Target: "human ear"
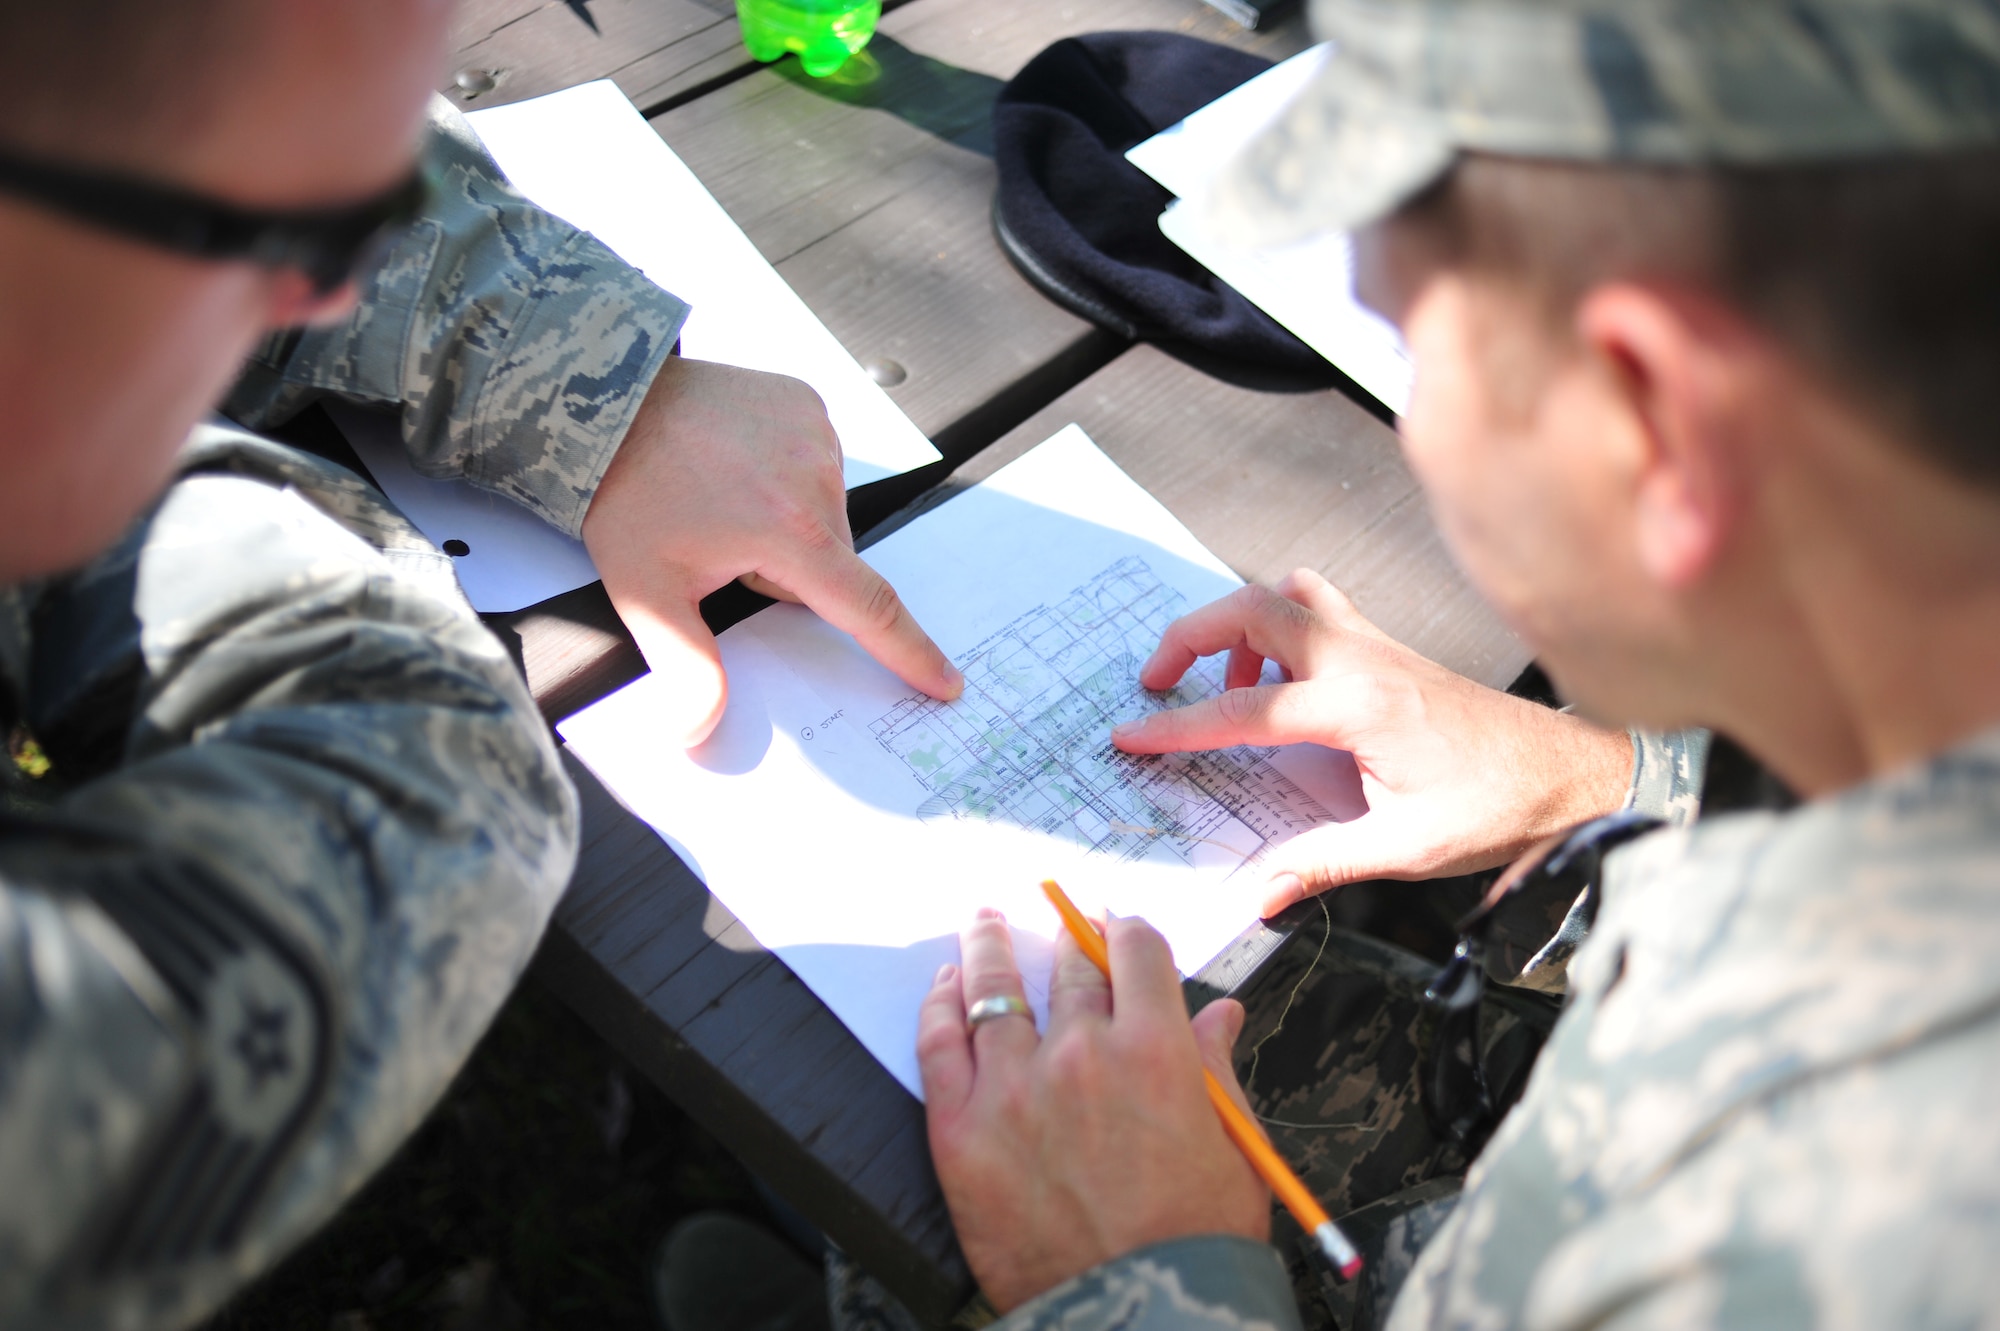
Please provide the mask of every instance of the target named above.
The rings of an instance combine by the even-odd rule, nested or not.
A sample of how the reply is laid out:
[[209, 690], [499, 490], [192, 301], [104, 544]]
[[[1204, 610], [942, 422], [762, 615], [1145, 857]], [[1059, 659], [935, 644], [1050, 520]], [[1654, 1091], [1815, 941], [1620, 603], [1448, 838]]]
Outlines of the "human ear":
[[1577, 306], [1576, 331], [1583, 348], [1603, 369], [1608, 389], [1639, 443], [1632, 474], [1633, 534], [1640, 566], [1660, 585], [1678, 591], [1699, 582], [1715, 563], [1726, 540], [1733, 506], [1735, 460], [1729, 447], [1737, 397], [1730, 344], [1737, 339], [1727, 320], [1692, 297], [1643, 285], [1619, 282], [1591, 290]]

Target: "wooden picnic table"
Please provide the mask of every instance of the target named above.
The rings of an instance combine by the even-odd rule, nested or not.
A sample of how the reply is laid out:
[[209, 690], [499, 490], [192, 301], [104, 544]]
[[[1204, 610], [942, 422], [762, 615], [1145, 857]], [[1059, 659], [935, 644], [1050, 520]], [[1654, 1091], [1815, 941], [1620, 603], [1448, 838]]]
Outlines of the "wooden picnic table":
[[[459, 65], [448, 91], [468, 110], [613, 77], [812, 308], [946, 455], [943, 464], [856, 491], [849, 503], [861, 541], [938, 504], [1073, 421], [1246, 579], [1270, 581], [1303, 564], [1327, 574], [1385, 629], [1443, 664], [1496, 687], [1514, 679], [1528, 656], [1450, 566], [1387, 425], [1341, 393], [1265, 394], [1223, 384], [1151, 347], [1130, 345], [1050, 304], [1012, 270], [991, 235], [990, 103], [1002, 82], [1051, 40], [1083, 31], [1150, 28], [1182, 31], [1282, 59], [1308, 41], [1298, 20], [1251, 34], [1196, 0], [909, 0], [890, 9], [859, 67], [814, 82], [791, 60], [760, 68], [740, 48], [730, 0], [471, 0], [460, 19]], [[972, 1292], [928, 1158], [921, 1108], [793, 974], [766, 951], [652, 832], [571, 759], [585, 807], [583, 858], [538, 962], [538, 975], [772, 1187], [932, 1325], [947, 1321]], [[508, 617], [542, 708], [554, 720], [603, 695], [644, 668], [600, 590], [594, 586]], [[1283, 930], [1247, 943], [1197, 979], [1216, 989], [1233, 989]], [[755, 597], [733, 591], [705, 606], [717, 627], [755, 608]]]

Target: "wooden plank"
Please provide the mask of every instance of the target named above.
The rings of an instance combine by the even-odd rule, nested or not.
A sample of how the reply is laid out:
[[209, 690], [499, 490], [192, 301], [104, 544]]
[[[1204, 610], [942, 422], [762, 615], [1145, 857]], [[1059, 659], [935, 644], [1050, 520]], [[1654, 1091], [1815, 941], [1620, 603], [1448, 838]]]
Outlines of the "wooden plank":
[[521, 663], [530, 689], [544, 715], [553, 724], [644, 673], [645, 664], [599, 581], [511, 614], [486, 616], [488, 625], [501, 632], [511, 632], [519, 642]]
[[[501, 105], [602, 78], [612, 78], [640, 109], [655, 112], [748, 72], [755, 64], [740, 40], [734, 0], [468, 0], [454, 22], [452, 72], [442, 90], [466, 110]], [[886, 0], [885, 13], [907, 0]]]
[[466, 110], [502, 105], [601, 78], [613, 78], [637, 106], [648, 109], [754, 64], [739, 40], [733, 0], [471, 0], [456, 20], [452, 74], [483, 74], [490, 83], [474, 82], [470, 89], [448, 80], [443, 90]]
[[[572, 760], [584, 801], [585, 844], [579, 873], [557, 916], [541, 967], [548, 981], [620, 1049], [929, 1322], [943, 1321], [970, 1290], [926, 1150], [921, 1109], [800, 982], [768, 953], [654, 835]], [[1245, 577], [1270, 581], [1300, 563], [1325, 571], [1385, 628], [1447, 665], [1499, 686], [1516, 676], [1527, 656], [1445, 560], [1390, 430], [1336, 392], [1278, 396], [1228, 387], [1148, 347], [1136, 347], [1012, 431], [883, 532], [957, 494], [1073, 420], [1083, 426], [1112, 457]], [[1195, 998], [1233, 988], [1286, 932], [1281, 923], [1204, 973]]]
[[[1250, 37], [1193, 0], [1106, 0], [1093, 6], [984, 6], [969, 0], [918, 0], [890, 16], [870, 53], [873, 78], [812, 84], [787, 64], [749, 75], [656, 119], [655, 124], [857, 357], [896, 359], [910, 374], [892, 393], [926, 432], [967, 452], [1098, 366], [1110, 362], [960, 470], [948, 495], [1074, 419], [1245, 576], [1270, 579], [1301, 562], [1327, 571], [1389, 630], [1456, 669], [1504, 685], [1526, 657], [1449, 569], [1386, 429], [1335, 393], [1282, 398], [1227, 388], [1145, 347], [1129, 351], [1043, 300], [1014, 274], [992, 241], [987, 219], [993, 181], [986, 124], [998, 82], [1048, 42], [1073, 31], [1169, 26], [1283, 55], [1303, 42], [1297, 27]], [[545, 977], [629, 1056], [928, 1322], [942, 1322], [970, 1289], [925, 1149], [921, 1109], [788, 970], [767, 954], [656, 837], [580, 770], [585, 810], [585, 857], [540, 962]], [[638, 100], [649, 95], [630, 71], [656, 56], [670, 64], [695, 49], [673, 29], [676, 0], [589, 0], [605, 44], [591, 47], [566, 30], [567, 5], [520, 2], [526, 12], [476, 38], [482, 50], [540, 51], [542, 80], [600, 76], [616, 42], [636, 52], [620, 82]], [[598, 588], [512, 618], [538, 699], [559, 716], [638, 667]], [[705, 606], [717, 628], [746, 610], [740, 597]], [[547, 90], [522, 76], [495, 89], [494, 101]], [[556, 58], [551, 33], [572, 45]]]
[[1296, 566], [1313, 567], [1343, 589], [1383, 630], [1451, 669], [1499, 689], [1507, 686], [1527, 664], [1530, 655], [1459, 573], [1444, 550], [1391, 430], [1340, 393], [1271, 394], [1230, 387], [1142, 344], [1032, 416], [960, 469], [932, 495], [878, 530], [876, 538], [982, 479], [1071, 422], [1079, 423], [1109, 456], [1178, 517], [1212, 550], [1247, 580], [1273, 584]]
[[582, 765], [565, 756], [583, 804], [583, 865], [558, 911], [536, 967], [541, 978], [719, 1139], [931, 1325], [942, 1324], [969, 1298], [972, 1288], [928, 1157], [922, 1109], [790, 970], [765, 951], [649, 828], [624, 809]]
[[[599, 582], [562, 594], [517, 612], [485, 616], [488, 625], [504, 637], [512, 637], [531, 692], [545, 716], [553, 724], [645, 673], [645, 663]], [[718, 633], [770, 603], [768, 599], [734, 582], [701, 601], [700, 610], [711, 631]], [[850, 498], [850, 515], [857, 506]]]
[[752, 74], [655, 119], [655, 127], [857, 358], [895, 360], [909, 376], [888, 391], [919, 426], [958, 459], [988, 441], [1008, 421], [978, 415], [988, 404], [1013, 402], [1012, 419], [1103, 362], [1118, 344], [1043, 298], [1015, 273], [992, 239], [989, 217], [994, 181], [990, 139], [991, 103], [1003, 81], [1043, 47], [1063, 36], [1106, 29], [1168, 29], [1282, 58], [1308, 40], [1298, 20], [1258, 33], [1245, 32], [1198, 0], [1099, 0], [1091, 4], [992, 4], [985, 0], [917, 0], [887, 16], [862, 61], [828, 80], [808, 80], [791, 61]]
[[551, 4], [560, 4], [563, 0], [460, 0], [454, 11], [449, 44], [454, 53], [464, 50], [503, 28]]

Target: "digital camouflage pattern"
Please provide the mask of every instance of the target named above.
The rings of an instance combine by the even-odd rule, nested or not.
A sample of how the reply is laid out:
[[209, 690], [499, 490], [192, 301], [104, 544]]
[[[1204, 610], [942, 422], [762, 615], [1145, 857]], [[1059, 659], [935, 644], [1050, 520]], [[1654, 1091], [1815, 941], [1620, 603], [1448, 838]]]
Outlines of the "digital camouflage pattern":
[[1627, 731], [1635, 756], [1625, 808], [1654, 816], [1675, 827], [1691, 824], [1699, 813], [1712, 735], [1703, 728], [1661, 733], [1632, 728]]
[[[1247, 1009], [1236, 1069], [1252, 1105], [1288, 1163], [1335, 1214], [1359, 1210], [1440, 1178], [1464, 1173], [1468, 1161], [1433, 1135], [1425, 1121], [1416, 1083], [1420, 1061], [1429, 1053], [1428, 1013], [1421, 1000], [1439, 965], [1376, 938], [1333, 926], [1328, 916], [1324, 928], [1306, 925], [1237, 996]], [[1567, 955], [1556, 942], [1583, 933], [1582, 916], [1567, 901], [1551, 900], [1535, 909], [1510, 910], [1497, 917], [1487, 952], [1491, 977], [1510, 988], [1490, 991], [1480, 1028], [1486, 1066], [1502, 1103], [1517, 1092], [1556, 1014]], [[1698, 811], [1707, 733], [1691, 731], [1667, 734], [1633, 733], [1635, 757], [1627, 806], [1683, 825]], [[1489, 874], [1447, 884], [1395, 885], [1415, 909], [1437, 909], [1454, 921], [1482, 897]]]
[[[1354, 1152], [1352, 1135], [1416, 1110], [1416, 1091], [1346, 1061], [1352, 1039], [1407, 1046], [1399, 1021], [1350, 1007], [1351, 1026], [1297, 1039], [1331, 1075], [1273, 1093], [1269, 1061], [1258, 1070], [1252, 1100], [1289, 1159], [1329, 1201], [1364, 1204], [1344, 1218], [1370, 1259], [1366, 1278], [1343, 1290], [1295, 1257], [1290, 1268], [1305, 1325], [1391, 1328], [1828, 1326], [1967, 1327], [2000, 1324], [2000, 1272], [1989, 1259], [2000, 1233], [2000, 1036], [2000, 896], [2000, 730], [1917, 767], [1783, 813], [1738, 813], [1657, 833], [1611, 855], [1596, 929], [1569, 965], [1569, 1000], [1516, 1105], [1457, 1192], [1447, 1163], [1407, 1129], [1383, 1163]], [[1353, 990], [1356, 971], [1423, 973], [1379, 944], [1335, 936], [1317, 982], [1293, 951], [1287, 1031], [1316, 1017], [1315, 990]], [[1055, 1291], [1038, 1301], [1032, 1324], [1098, 1331], [1099, 1300]], [[1189, 1239], [1170, 1258], [1185, 1275], [1217, 1277], [1229, 1239]], [[1398, 1157], [1430, 1179], [1369, 1203], [1355, 1182], [1388, 1178]], [[1262, 1276], [1244, 1275], [1243, 1327], [1259, 1322]], [[1259, 986], [1245, 1043], [1254, 1045], [1273, 990]], [[1296, 1136], [1315, 1115], [1331, 1145], [1313, 1151]]]
[[1012, 1331], [1095, 1331], [1117, 1327], [1121, 1331], [1298, 1331], [1298, 1315], [1285, 1269], [1269, 1245], [1234, 1236], [1215, 1235], [1156, 1243], [1098, 1267], [1023, 1304], [994, 1325]]
[[1393, 1327], [1978, 1327], [2000, 1322], [2000, 1052], [2000, 730], [1930, 761], [1780, 814], [1736, 814], [1642, 839], [1609, 858], [1602, 912], [1570, 969], [1570, 1002], [1518, 1104], [1475, 1165], [1456, 1211], [1420, 1259], [1390, 1322]]
[[[1631, 727], [1627, 734], [1633, 749], [1633, 767], [1624, 808], [1661, 819], [1671, 826], [1685, 826], [1699, 814], [1712, 735], [1705, 728], [1659, 733]], [[1586, 894], [1566, 904], [1550, 900], [1541, 921], [1527, 920], [1495, 930], [1485, 964], [1491, 978], [1503, 984], [1550, 994], [1562, 994], [1569, 960], [1588, 934], [1591, 913]], [[1524, 908], [1532, 912], [1532, 903], [1510, 908], [1506, 915], [1518, 918]]]
[[[450, 1080], [525, 965], [575, 861], [577, 802], [515, 666], [459, 595], [449, 561], [353, 473], [234, 428], [208, 425], [190, 438], [177, 483], [117, 547], [74, 575], [0, 590], [0, 731], [35, 737], [50, 762], [0, 767], [0, 1328], [177, 1327], [209, 1310], [315, 1228], [414, 1129]], [[515, 197], [458, 125], [433, 135], [447, 185], [434, 212], [387, 261], [347, 326], [274, 342], [231, 405], [246, 422], [273, 421], [322, 392], [400, 410], [411, 451], [432, 474], [460, 473], [521, 499], [570, 532], [686, 312], [595, 242]]]
[[[1421, 998], [1438, 965], [1372, 938], [1329, 927], [1318, 949], [1308, 928], [1239, 995], [1248, 1010], [1237, 1068], [1263, 1124], [1281, 1153], [1369, 1256], [1366, 1279], [1357, 1286], [1338, 1286], [1284, 1211], [1275, 1211], [1275, 1235], [1287, 1259], [1307, 1327], [1378, 1326], [1420, 1247], [1449, 1212], [1468, 1162], [1460, 1148], [1434, 1134], [1423, 1112], [1418, 1077], [1430, 1047], [1430, 1013]], [[1497, 1104], [1516, 1098], [1556, 1017], [1568, 961], [1589, 927], [1579, 902], [1531, 896], [1496, 918], [1486, 961], [1491, 978], [1508, 989], [1489, 989], [1481, 1014], [1482, 1059]], [[1634, 758], [1625, 806], [1683, 826], [1698, 814], [1709, 735], [1701, 729], [1663, 734], [1631, 730]], [[1488, 876], [1399, 889], [1455, 921], [1483, 895]]]
[[440, 97], [432, 105], [428, 164], [439, 185], [436, 200], [371, 277], [357, 310], [342, 324], [271, 336], [224, 405], [229, 416], [249, 424], [274, 424], [325, 395], [399, 411], [411, 461], [424, 476], [465, 480], [519, 502], [571, 536], [579, 536], [587, 505], [654, 377], [675, 345], [689, 308], [620, 260], [595, 238], [531, 204], [506, 182], [461, 116]]
[[[1287, 1161], [1365, 1253], [1370, 1276], [1379, 1276], [1390, 1225], [1413, 1209], [1455, 1196], [1468, 1162], [1463, 1150], [1432, 1130], [1421, 1099], [1420, 1079], [1432, 1046], [1434, 1016], [1421, 997], [1439, 965], [1363, 934], [1309, 928], [1240, 995], [1248, 1014], [1236, 1067], [1259, 1121]], [[1556, 1015], [1556, 1004], [1541, 995], [1491, 989], [1482, 1007], [1480, 1029], [1483, 1058], [1500, 1104], [1517, 1093]], [[1273, 1208], [1273, 1241], [1285, 1257], [1302, 1323], [1310, 1331], [1353, 1327], [1358, 1287], [1336, 1283], [1316, 1247], [1282, 1208]], [[1476, 894], [1453, 894], [1455, 900], [1476, 899]]]
[[[1416, 1259], [1455, 1208], [1463, 1180], [1454, 1176], [1437, 1179], [1342, 1217], [1341, 1225], [1360, 1251], [1366, 1254], [1366, 1266], [1354, 1282], [1337, 1287], [1328, 1273], [1319, 1276], [1320, 1303], [1332, 1320], [1323, 1324], [1347, 1331], [1372, 1331], [1380, 1327]], [[1313, 1306], [1302, 1300], [1302, 1310]]]
[[[1303, 926], [1237, 996], [1247, 1009], [1235, 1067], [1254, 1111], [1280, 1152], [1318, 1198], [1341, 1220], [1368, 1259], [1362, 1282], [1337, 1285], [1287, 1213], [1275, 1207], [1273, 1234], [1294, 1299], [1294, 1317], [1310, 1331], [1379, 1326], [1421, 1248], [1450, 1213], [1468, 1162], [1458, 1148], [1431, 1131], [1418, 1089], [1430, 1018], [1421, 998], [1438, 964], [1372, 937], [1335, 927], [1324, 912], [1322, 922]], [[1518, 1094], [1559, 1011], [1554, 1001], [1568, 957], [1551, 939], [1581, 940], [1582, 922], [1565, 901], [1552, 901], [1543, 912], [1508, 912], [1497, 923], [1517, 936], [1495, 936], [1490, 956], [1526, 962], [1537, 969], [1530, 986], [1518, 970], [1502, 970], [1493, 977], [1514, 989], [1489, 989], [1480, 1023], [1483, 1058], [1496, 1098], [1502, 1105]], [[1626, 806], [1684, 825], [1697, 814], [1709, 737], [1703, 730], [1661, 734], [1633, 731], [1634, 761]], [[1081, 1291], [1073, 1304], [1057, 1290], [1036, 1301], [1034, 1321], [1018, 1309], [998, 1324], [1006, 1331], [1046, 1325], [1073, 1331], [1112, 1331], [1119, 1308]], [[1189, 1239], [1148, 1259], [1154, 1269], [1171, 1260], [1187, 1280], [1215, 1290], [1224, 1272], [1237, 1270], [1230, 1239]], [[1419, 908], [1437, 908], [1455, 917], [1478, 900], [1484, 884], [1467, 880], [1440, 894], [1438, 885], [1395, 885]], [[844, 1331], [901, 1331], [894, 1322], [850, 1315], [835, 1322]], [[1115, 1261], [1100, 1269], [1109, 1280], [1122, 1264]]]
[[[510, 659], [453, 592], [448, 566], [423, 567], [418, 535], [360, 497], [355, 479], [246, 435], [206, 428], [192, 440], [188, 473], [137, 530], [83, 572], [9, 599], [29, 621], [15, 692], [25, 721], [47, 744], [54, 790], [26, 792], [0, 827], [0, 1199], [0, 1322], [25, 1326], [172, 1325], [210, 1306], [318, 1223], [413, 1129], [513, 984], [574, 861], [575, 801]], [[356, 510], [386, 549], [333, 516]]]
[[[823, 1258], [830, 1323], [838, 1331], [925, 1331], [921, 1323], [884, 1287], [837, 1247], [828, 1242]], [[989, 1311], [973, 1325], [984, 1325], [993, 1320]], [[984, 1308], [984, 1296], [975, 1296], [972, 1304]]]
[[1982, 146], [2000, 142], [2000, 9], [1980, 0], [1386, 0], [1313, 0], [1314, 29], [1337, 45], [1324, 70], [1195, 203], [1197, 222], [1220, 239], [1255, 245], [1359, 226], [1383, 216], [1442, 174], [1461, 152], [1680, 166], [1797, 163]]

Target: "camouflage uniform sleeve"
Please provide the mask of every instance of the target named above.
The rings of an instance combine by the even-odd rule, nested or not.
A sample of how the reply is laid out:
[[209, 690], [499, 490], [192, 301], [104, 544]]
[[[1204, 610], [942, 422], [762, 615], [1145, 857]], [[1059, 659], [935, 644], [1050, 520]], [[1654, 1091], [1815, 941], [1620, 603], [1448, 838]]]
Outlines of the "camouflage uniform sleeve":
[[43, 738], [52, 768], [38, 783], [15, 780], [0, 823], [0, 1327], [178, 1327], [211, 1309], [320, 1223], [416, 1127], [460, 1065], [525, 965], [574, 863], [578, 813], [549, 736], [506, 653], [456, 592], [448, 562], [352, 474], [247, 435], [198, 431], [184, 476], [122, 544], [77, 575], [0, 595], [10, 674], [0, 706]]
[[[1624, 807], [1664, 819], [1671, 826], [1688, 826], [1699, 812], [1711, 732], [1699, 728], [1663, 733], [1628, 729], [1633, 751], [1632, 773]], [[1488, 974], [1497, 982], [1556, 995], [1565, 991], [1568, 962], [1589, 932], [1584, 896], [1566, 904], [1555, 903], [1545, 924], [1526, 911], [1515, 911], [1495, 933], [1500, 935], [1488, 952]]]
[[992, 1331], [1298, 1331], [1300, 1320], [1285, 1265], [1271, 1246], [1233, 1235], [1206, 1235], [1154, 1244], [1101, 1265], [1017, 1308], [993, 1325]]
[[1699, 812], [1711, 735], [1708, 730], [1696, 728], [1660, 733], [1633, 728], [1628, 731], [1634, 753], [1632, 773], [1625, 808], [1662, 818], [1672, 827], [1689, 825]]
[[440, 97], [433, 102], [428, 151], [438, 189], [424, 216], [365, 281], [357, 309], [340, 325], [274, 335], [257, 351], [224, 407], [230, 417], [259, 429], [280, 423], [322, 395], [400, 411], [404, 439], [416, 470], [433, 478], [461, 478], [521, 503], [567, 534], [577, 536], [595, 489], [660, 367], [675, 344], [689, 309], [591, 236], [533, 205], [508, 184], [461, 116]]

